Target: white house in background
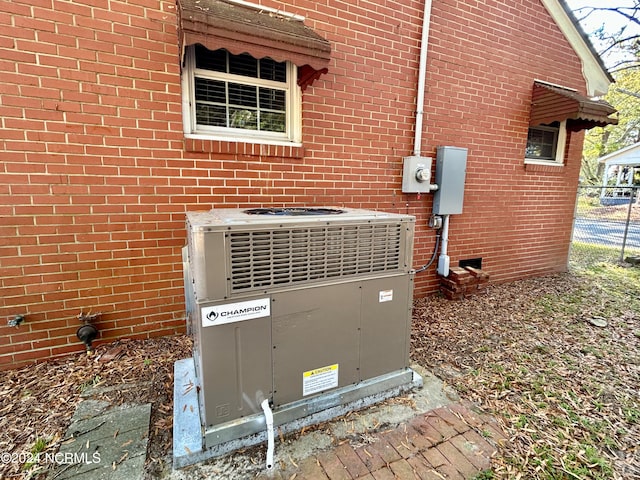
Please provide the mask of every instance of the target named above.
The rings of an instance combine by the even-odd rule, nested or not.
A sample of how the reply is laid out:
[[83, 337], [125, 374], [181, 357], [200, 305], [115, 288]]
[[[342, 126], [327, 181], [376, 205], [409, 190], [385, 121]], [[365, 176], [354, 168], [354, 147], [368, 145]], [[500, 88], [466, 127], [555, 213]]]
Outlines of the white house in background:
[[[603, 182], [603, 186], [611, 186], [611, 179], [615, 179], [615, 187], [631, 187], [635, 185], [640, 185], [640, 142], [634, 144], [599, 158], [598, 162], [604, 164]], [[601, 195], [603, 205], [604, 204], [626, 203], [631, 194], [631, 189], [627, 188], [615, 188], [613, 189], [603, 189]]]

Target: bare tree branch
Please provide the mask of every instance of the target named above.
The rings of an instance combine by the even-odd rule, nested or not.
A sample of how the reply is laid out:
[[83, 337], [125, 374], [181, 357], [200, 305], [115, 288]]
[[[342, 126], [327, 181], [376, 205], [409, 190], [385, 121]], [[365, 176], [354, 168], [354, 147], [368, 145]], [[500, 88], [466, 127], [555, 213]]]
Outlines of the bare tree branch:
[[[635, 0], [632, 6], [622, 5], [622, 1], [608, 0], [608, 6], [599, 5], [595, 0], [591, 4], [576, 8], [573, 13], [581, 24], [597, 22], [602, 22], [600, 27], [589, 33], [591, 37], [598, 40], [599, 53], [608, 63], [609, 68], [612, 72], [624, 70], [631, 68], [637, 68], [640, 64], [640, 0]], [[604, 18], [613, 15], [617, 15], [623, 23], [616, 31], [610, 31], [605, 28]]]

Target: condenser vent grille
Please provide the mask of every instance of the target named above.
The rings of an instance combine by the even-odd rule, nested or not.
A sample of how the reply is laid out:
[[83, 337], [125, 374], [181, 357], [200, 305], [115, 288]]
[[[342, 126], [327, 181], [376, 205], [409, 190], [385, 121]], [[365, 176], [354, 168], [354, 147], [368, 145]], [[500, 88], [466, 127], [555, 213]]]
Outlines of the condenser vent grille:
[[275, 287], [376, 273], [401, 270], [402, 224], [369, 224], [362, 225], [318, 226], [286, 229], [231, 232], [227, 234], [230, 250], [231, 292]]

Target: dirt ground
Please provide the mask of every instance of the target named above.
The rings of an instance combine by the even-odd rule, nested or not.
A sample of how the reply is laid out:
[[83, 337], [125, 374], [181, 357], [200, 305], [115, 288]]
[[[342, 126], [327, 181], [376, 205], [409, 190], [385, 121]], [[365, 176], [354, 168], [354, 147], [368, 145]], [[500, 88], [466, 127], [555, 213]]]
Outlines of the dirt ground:
[[[497, 417], [509, 439], [494, 462], [492, 478], [640, 479], [640, 311], [624, 309], [616, 295], [600, 287], [595, 279], [568, 273], [488, 287], [486, 293], [459, 301], [449, 301], [437, 295], [414, 302], [411, 358], [453, 386], [461, 395]], [[80, 354], [0, 374], [0, 452], [28, 452], [34, 449], [56, 451], [83, 390], [92, 385], [140, 384], [141, 388], [110, 392], [112, 402], [153, 403], [146, 474], [151, 479], [170, 467], [173, 381], [173, 362], [191, 355], [191, 341], [186, 335], [142, 341], [121, 341], [97, 346], [94, 356]], [[0, 478], [44, 478], [46, 465], [21, 465], [0, 463]]]
[[[104, 345], [98, 345], [91, 356], [84, 353], [15, 370], [0, 373], [0, 453], [7, 452], [17, 454], [33, 451], [39, 440], [46, 443], [41, 451], [56, 451], [84, 390], [91, 386], [109, 386], [121, 384], [138, 384], [140, 388], [114, 390], [100, 397], [117, 404], [134, 403], [152, 403], [147, 460], [147, 468], [151, 475], [159, 468], [164, 468], [162, 463], [171, 450], [172, 439], [173, 365], [176, 360], [191, 356], [192, 341], [185, 336], [159, 338], [145, 341], [131, 341], [123, 340]], [[0, 478], [45, 478], [47, 465], [21, 465], [14, 462], [0, 464]]]

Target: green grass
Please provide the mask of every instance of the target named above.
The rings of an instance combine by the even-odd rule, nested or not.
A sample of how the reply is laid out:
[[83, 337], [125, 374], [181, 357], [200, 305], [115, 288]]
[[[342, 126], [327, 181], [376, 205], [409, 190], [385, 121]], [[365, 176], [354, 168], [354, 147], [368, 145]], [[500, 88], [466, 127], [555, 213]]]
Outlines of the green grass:
[[81, 384], [78, 388], [81, 393], [85, 392], [88, 388], [94, 387], [100, 384], [102, 380], [100, 376], [99, 375], [95, 375], [94, 377], [88, 380]]
[[625, 416], [628, 423], [632, 424], [636, 424], [640, 423], [640, 408], [631, 407], [627, 407], [624, 411]]
[[22, 467], [23, 471], [28, 471], [38, 463], [38, 455], [47, 449], [51, 441], [51, 438], [38, 437], [35, 441], [30, 450], [30, 452], [32, 455], [32, 460], [25, 463]]
[[571, 245], [571, 249], [569, 263], [571, 269], [576, 271], [581, 272], [589, 268], [595, 264], [604, 263], [617, 263], [620, 257], [620, 248], [608, 247], [575, 241]]
[[[488, 478], [510, 479], [518, 476], [539, 480], [609, 480], [614, 478], [613, 452], [634, 449], [628, 445], [628, 435], [640, 422], [640, 406], [628, 376], [617, 376], [611, 372], [610, 366], [637, 365], [638, 313], [640, 309], [640, 267], [621, 266], [617, 262], [619, 251], [610, 248], [574, 243], [570, 263], [574, 280], [556, 291], [551, 289], [531, 301], [526, 310], [527, 323], [511, 326], [531, 334], [532, 339], [522, 351], [512, 351], [509, 356], [498, 357], [498, 350], [485, 365], [475, 367], [475, 375], [496, 401], [515, 402], [509, 413], [503, 414], [508, 430], [520, 443], [517, 448], [507, 449], [502, 467], [493, 468]], [[587, 321], [594, 316], [608, 320], [607, 327], [596, 327]]]
[[495, 478], [494, 474], [492, 470], [487, 470], [482, 472], [481, 472], [473, 477], [472, 478], [471, 480], [492, 480]]

